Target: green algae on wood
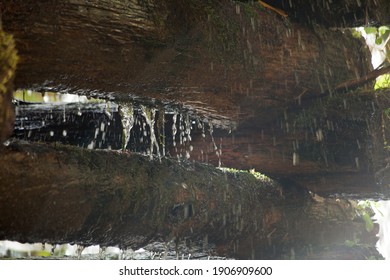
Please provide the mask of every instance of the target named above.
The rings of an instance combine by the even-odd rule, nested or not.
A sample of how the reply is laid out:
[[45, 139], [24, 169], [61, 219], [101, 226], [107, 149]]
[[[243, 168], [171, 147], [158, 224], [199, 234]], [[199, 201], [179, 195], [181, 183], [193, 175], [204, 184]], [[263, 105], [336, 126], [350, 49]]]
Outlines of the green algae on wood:
[[0, 142], [2, 142], [8, 138], [12, 132], [14, 119], [14, 109], [12, 103], [13, 80], [18, 60], [17, 51], [16, 53], [15, 44], [12, 36], [3, 32], [0, 21]]

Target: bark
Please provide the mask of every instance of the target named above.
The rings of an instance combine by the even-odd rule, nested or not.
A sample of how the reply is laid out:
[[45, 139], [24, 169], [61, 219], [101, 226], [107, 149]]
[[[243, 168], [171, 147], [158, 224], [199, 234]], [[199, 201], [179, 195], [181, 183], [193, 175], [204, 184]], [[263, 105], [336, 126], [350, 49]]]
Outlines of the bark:
[[[310, 27], [291, 21], [287, 21], [256, 3], [189, 1], [151, 1], [145, 2], [123, 1], [99, 1], [95, 2], [62, 0], [55, 1], [3, 1], [1, 6], [4, 28], [14, 34], [21, 59], [15, 83], [17, 87], [82, 93], [128, 101], [129, 95], [177, 103], [204, 118], [226, 121], [235, 131], [235, 143], [230, 141], [231, 135], [222, 135], [224, 146], [223, 161], [226, 166], [241, 168], [254, 168], [275, 177], [294, 177], [298, 183], [310, 187], [322, 185], [338, 185], [328, 178], [345, 181], [342, 185], [346, 187], [354, 186], [356, 179], [370, 192], [375, 190], [375, 178], [370, 150], [357, 148], [370, 146], [353, 144], [374, 142], [380, 151], [381, 144], [370, 138], [376, 131], [365, 134], [355, 126], [364, 125], [370, 110], [365, 101], [347, 114], [338, 111], [343, 100], [339, 98], [338, 106], [324, 110], [321, 105], [305, 102], [299, 107], [294, 105], [307, 95], [319, 97], [347, 81], [364, 78], [369, 72], [369, 53], [362, 42], [354, 38], [347, 32], [333, 31], [319, 27]], [[332, 112], [333, 116], [317, 116], [316, 122], [305, 117], [305, 110], [312, 111], [319, 110]], [[330, 153], [338, 150], [341, 144], [347, 147], [338, 159], [332, 160]], [[340, 120], [340, 130], [327, 129], [329, 124], [344, 116], [348, 121]], [[209, 150], [210, 162], [219, 164], [214, 150]], [[326, 128], [328, 132], [324, 136], [325, 141], [317, 141], [317, 135]], [[303, 149], [293, 145], [294, 141], [309, 143]], [[317, 179], [303, 180], [303, 175], [310, 175]], [[203, 148], [199, 148], [195, 158], [199, 158]], [[285, 121], [286, 112], [294, 117]], [[301, 159], [293, 164], [294, 155]], [[294, 126], [296, 122], [301, 122], [301, 128]], [[363, 116], [356, 121], [355, 114]], [[347, 132], [352, 127], [355, 134]]]
[[124, 248], [131, 247], [136, 248], [154, 240], [176, 240], [199, 241], [216, 244], [219, 254], [245, 259], [254, 258], [273, 258], [290, 257], [290, 252], [296, 248], [307, 248], [299, 253], [300, 258], [312, 258], [309, 247], [338, 245], [357, 238], [372, 247], [375, 242], [375, 230], [367, 233], [365, 224], [358, 214], [354, 203], [341, 199], [326, 199], [310, 194], [304, 189], [291, 183], [282, 186], [263, 176], [256, 178], [251, 174], [223, 172], [210, 166], [169, 160], [152, 160], [138, 155], [105, 151], [94, 151], [59, 145], [30, 144], [16, 141], [1, 151], [0, 184], [0, 239], [18, 240], [22, 242], [75, 243], [83, 245], [99, 244], [103, 246], [115, 245]]
[[254, 111], [265, 111], [259, 121], [264, 123], [274, 118], [288, 102], [307, 90], [318, 93], [328, 90], [343, 82], [365, 75], [369, 70], [369, 51], [364, 49], [364, 44], [347, 33], [332, 31], [320, 27], [314, 28], [283, 20], [257, 3], [190, 1], [150, 1], [146, 2], [124, 1], [98, 1], [93, 4], [85, 0], [71, 1], [18, 1], [2, 1], [2, 16], [5, 29], [15, 36], [21, 59], [15, 87], [71, 91], [127, 99], [129, 94], [179, 102], [202, 113], [221, 115], [230, 119], [240, 120], [250, 117]]
[[[120, 155], [110, 152], [80, 150], [76, 148], [18, 144], [1, 151], [0, 183], [1, 192], [0, 238], [16, 239], [21, 241], [78, 242], [86, 245], [96, 243], [103, 245], [140, 246], [155, 238], [205, 240], [217, 244], [221, 252], [233, 252], [236, 257], [247, 258], [279, 257], [294, 244], [303, 245], [337, 243], [353, 238], [353, 232], [357, 230], [364, 235], [364, 223], [354, 220], [355, 210], [348, 202], [310, 197], [303, 185], [318, 191], [330, 186], [342, 190], [355, 185], [367, 192], [377, 191], [375, 182], [388, 176], [384, 147], [387, 139], [385, 106], [373, 95], [336, 95], [331, 91], [343, 82], [364, 77], [370, 72], [368, 51], [362, 42], [353, 38], [346, 32], [328, 30], [323, 27], [297, 23], [298, 15], [289, 22], [255, 3], [234, 3], [230, 1], [97, 1], [93, 3], [84, 0], [6, 1], [0, 3], [1, 14], [5, 30], [14, 34], [21, 61], [15, 82], [16, 87], [79, 93], [129, 101], [129, 95], [178, 103], [204, 117], [222, 119], [237, 124], [233, 134], [219, 135], [223, 146], [222, 161], [227, 166], [242, 168], [255, 168], [283, 181], [290, 187], [259, 186], [259, 182], [242, 174], [224, 174], [211, 168], [196, 164], [183, 166], [167, 159], [160, 162], [150, 162], [136, 155]], [[321, 96], [329, 92], [333, 94], [329, 98], [308, 102], [300, 98], [308, 94]], [[210, 163], [218, 164], [214, 148], [207, 150]], [[194, 150], [194, 157], [204, 151], [199, 143]], [[194, 144], [203, 140], [194, 138]]]
[[[378, 193], [388, 194], [387, 188], [388, 164], [387, 139], [389, 139], [387, 110], [390, 106], [387, 91], [377, 95], [369, 91], [346, 93], [334, 93], [314, 102], [310, 100], [310, 107], [305, 106], [306, 93], [302, 98], [301, 105], [292, 106], [275, 120], [266, 126], [258, 122], [258, 115], [234, 128], [229, 120], [205, 119], [184, 108], [152, 104], [120, 103], [119, 106], [126, 109], [131, 115], [120, 115], [114, 104], [109, 105], [109, 114], [105, 113], [107, 107], [103, 104], [96, 106], [77, 104], [51, 106], [43, 104], [20, 105], [17, 110], [18, 114], [14, 136], [29, 141], [59, 142], [80, 147], [94, 147], [118, 150], [125, 146], [128, 150], [143, 153], [154, 150], [154, 154], [166, 155], [172, 158], [185, 158], [218, 166], [230, 167], [245, 170], [254, 169], [278, 180], [287, 178], [319, 194], [342, 193], [360, 194], [362, 198], [377, 197]], [[133, 119], [131, 129], [122, 127], [123, 119]], [[149, 128], [152, 118], [154, 122], [154, 129]], [[124, 142], [124, 129], [129, 139]], [[152, 114], [148, 123], [145, 117]]]

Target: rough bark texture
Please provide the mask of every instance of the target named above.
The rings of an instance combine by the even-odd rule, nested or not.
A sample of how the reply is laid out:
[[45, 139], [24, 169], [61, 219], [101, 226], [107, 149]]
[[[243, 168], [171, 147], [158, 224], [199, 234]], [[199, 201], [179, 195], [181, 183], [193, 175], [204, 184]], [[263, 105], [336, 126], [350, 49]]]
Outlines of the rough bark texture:
[[53, 88], [101, 94], [106, 97], [110, 93], [117, 98], [127, 99], [129, 94], [184, 102], [185, 105], [194, 107], [200, 111], [218, 114], [237, 119], [247, 118], [254, 111], [264, 110], [263, 122], [275, 117], [274, 113], [305, 91], [320, 93], [348, 80], [365, 75], [369, 69], [369, 55], [363, 44], [349, 35], [319, 27], [315, 29], [282, 20], [256, 3], [236, 3], [229, 1], [214, 2], [202, 1], [155, 1], [142, 2], [130, 1], [99, 1], [92, 3], [84, 0], [74, 1], [2, 1], [2, 15], [5, 29], [15, 35], [18, 49], [22, 58], [15, 83], [17, 87]]
[[[341, 188], [358, 185], [371, 191], [376, 191], [374, 174], [378, 169], [373, 168], [370, 142], [379, 151], [384, 144], [371, 138], [379, 132], [370, 130], [370, 116], [373, 112], [374, 95], [363, 102], [340, 96], [324, 102], [333, 106], [323, 106], [322, 102], [303, 102], [306, 96], [316, 97], [324, 93], [333, 94], [333, 89], [343, 82], [361, 78], [369, 72], [369, 54], [363, 43], [346, 32], [328, 30], [320, 26], [307, 26], [283, 19], [254, 2], [245, 3], [226, 1], [155, 1], [142, 2], [132, 1], [51, 1], [3, 1], [1, 5], [4, 28], [15, 35], [21, 59], [15, 86], [45, 90], [61, 90], [126, 100], [134, 96], [177, 102], [203, 116], [231, 121], [237, 129], [232, 136], [221, 135], [224, 145], [222, 160], [226, 167], [253, 168], [278, 178], [293, 178], [298, 183], [316, 190], [341, 183]], [[209, 149], [210, 162], [218, 163], [214, 150]], [[351, 99], [356, 106], [348, 106]]]
[[16, 142], [1, 150], [0, 185], [0, 239], [18, 240], [22, 242], [40, 242], [57, 243], [74, 242], [84, 245], [97, 244], [136, 248], [154, 240], [177, 240], [200, 241], [216, 244], [220, 254], [246, 259], [253, 258], [273, 258], [290, 257], [291, 250], [298, 249], [300, 258], [311, 258], [309, 246], [335, 245], [359, 238], [363, 243], [374, 245], [376, 231], [366, 232], [364, 221], [357, 215], [356, 205], [344, 199], [326, 199], [313, 195], [291, 183], [282, 186], [264, 177], [257, 179], [249, 173], [225, 173], [210, 166], [178, 162], [165, 159], [160, 162], [137, 155], [103, 151], [91, 151], [58, 145], [31, 144]]
[[[346, 201], [312, 197], [302, 185], [319, 192], [330, 186], [339, 190], [362, 188], [367, 192], [377, 191], [375, 183], [378, 179], [387, 184], [389, 164], [383, 147], [387, 145], [387, 107], [375, 95], [333, 93], [333, 89], [344, 82], [364, 77], [370, 71], [368, 50], [347, 32], [333, 31], [311, 23], [318, 16], [318, 23], [329, 27], [328, 12], [309, 14], [310, 10], [319, 11], [328, 1], [298, 1], [307, 7], [300, 15], [287, 8], [291, 21], [283, 19], [253, 2], [212, 1], [52, 0], [40, 1], [22, 0], [0, 2], [0, 9], [5, 31], [14, 34], [21, 59], [15, 83], [16, 87], [80, 93], [127, 101], [136, 96], [179, 103], [206, 118], [220, 117], [237, 125], [232, 134], [213, 135], [223, 148], [222, 161], [225, 166], [256, 169], [271, 175], [287, 185], [283, 187], [257, 181], [248, 175], [223, 173], [199, 164], [179, 164], [171, 160], [151, 161], [139, 156], [34, 144], [16, 144], [1, 150], [0, 183], [0, 238], [16, 239], [21, 241], [78, 242], [85, 245], [98, 243], [102, 245], [140, 246], [159, 237], [165, 240], [190, 238], [216, 243], [221, 252], [241, 258], [279, 257], [294, 246], [307, 249], [312, 244], [335, 244], [354, 239], [355, 231], [365, 235], [364, 223], [356, 217], [355, 207]], [[343, 1], [349, 5], [333, 4], [337, 17], [349, 22], [350, 14], [344, 15], [344, 8], [359, 20], [359, 2], [371, 9], [371, 1]], [[200, 136], [193, 138], [195, 158], [205, 151], [211, 163], [217, 164], [215, 141], [206, 143], [208, 150], [200, 147], [205, 144]], [[305, 96], [320, 96], [330, 93], [326, 99], [306, 100]], [[380, 11], [378, 21], [388, 23]], [[372, 243], [373, 232], [367, 238]]]

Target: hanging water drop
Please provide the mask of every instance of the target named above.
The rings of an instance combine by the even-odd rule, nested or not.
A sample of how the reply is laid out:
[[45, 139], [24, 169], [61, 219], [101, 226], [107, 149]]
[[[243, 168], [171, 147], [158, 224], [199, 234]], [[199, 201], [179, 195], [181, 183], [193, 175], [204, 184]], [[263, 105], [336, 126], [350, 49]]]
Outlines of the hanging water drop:
[[149, 127], [150, 139], [150, 141], [149, 156], [151, 160], [153, 158], [153, 154], [154, 148], [156, 149], [156, 153], [160, 161], [161, 161], [161, 156], [159, 147], [158, 143], [156, 139], [155, 131], [154, 127], [155, 123], [156, 109], [152, 109], [148, 110], [143, 106], [141, 106], [142, 115], [144, 116], [146, 122]]
[[[134, 125], [134, 117], [133, 108], [132, 104], [121, 104], [119, 112], [120, 117], [121, 115], [122, 130], [123, 128], [122, 134], [123, 132], [122, 143], [122, 151], [124, 151], [130, 139], [130, 137], [131, 131]], [[103, 131], [101, 126], [101, 131]]]
[[173, 115], [173, 120], [172, 131], [172, 135], [173, 145], [175, 148], [176, 144], [175, 140], [177, 131], [176, 125], [177, 119], [177, 112], [175, 111]]

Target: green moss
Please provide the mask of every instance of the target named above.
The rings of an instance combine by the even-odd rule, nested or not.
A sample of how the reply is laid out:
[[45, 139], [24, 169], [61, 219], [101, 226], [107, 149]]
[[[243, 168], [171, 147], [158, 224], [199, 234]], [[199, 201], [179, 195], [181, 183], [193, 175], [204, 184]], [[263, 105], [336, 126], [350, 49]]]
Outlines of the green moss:
[[[240, 27], [237, 21], [230, 15], [221, 11], [222, 7], [218, 10], [214, 6], [209, 6], [204, 8], [207, 15], [207, 20], [208, 36], [207, 41], [208, 47], [212, 52], [214, 57], [219, 61], [223, 63], [231, 63], [241, 58], [238, 51], [240, 46], [240, 39], [239, 37]], [[228, 59], [229, 61], [225, 60]]]
[[0, 30], [0, 94], [5, 94], [7, 91], [7, 84], [13, 77], [17, 66], [18, 58], [16, 50], [14, 41], [12, 36], [7, 34]]
[[255, 169], [245, 170], [240, 170], [232, 168], [220, 167], [219, 169], [223, 171], [224, 172], [232, 173], [233, 174], [248, 174], [252, 175], [255, 179], [260, 180], [260, 181], [266, 183], [264, 182], [271, 183], [272, 181], [272, 179], [265, 175], [261, 173], [256, 171]]
[[265, 10], [265, 8], [256, 1], [257, 2], [250, 2], [246, 3], [246, 2], [242, 4], [244, 15], [248, 18], [256, 18], [258, 15], [258, 10]]
[[16, 50], [14, 41], [12, 36], [5, 33], [1, 30], [1, 22], [0, 24], [0, 142], [5, 140], [9, 136], [12, 131], [13, 124], [14, 118], [14, 112], [13, 107], [11, 102], [12, 98], [12, 90], [13, 86], [12, 81], [15, 74], [18, 58]]
[[382, 89], [390, 88], [390, 74], [386, 74], [379, 76], [376, 80], [374, 88], [377, 90]]

